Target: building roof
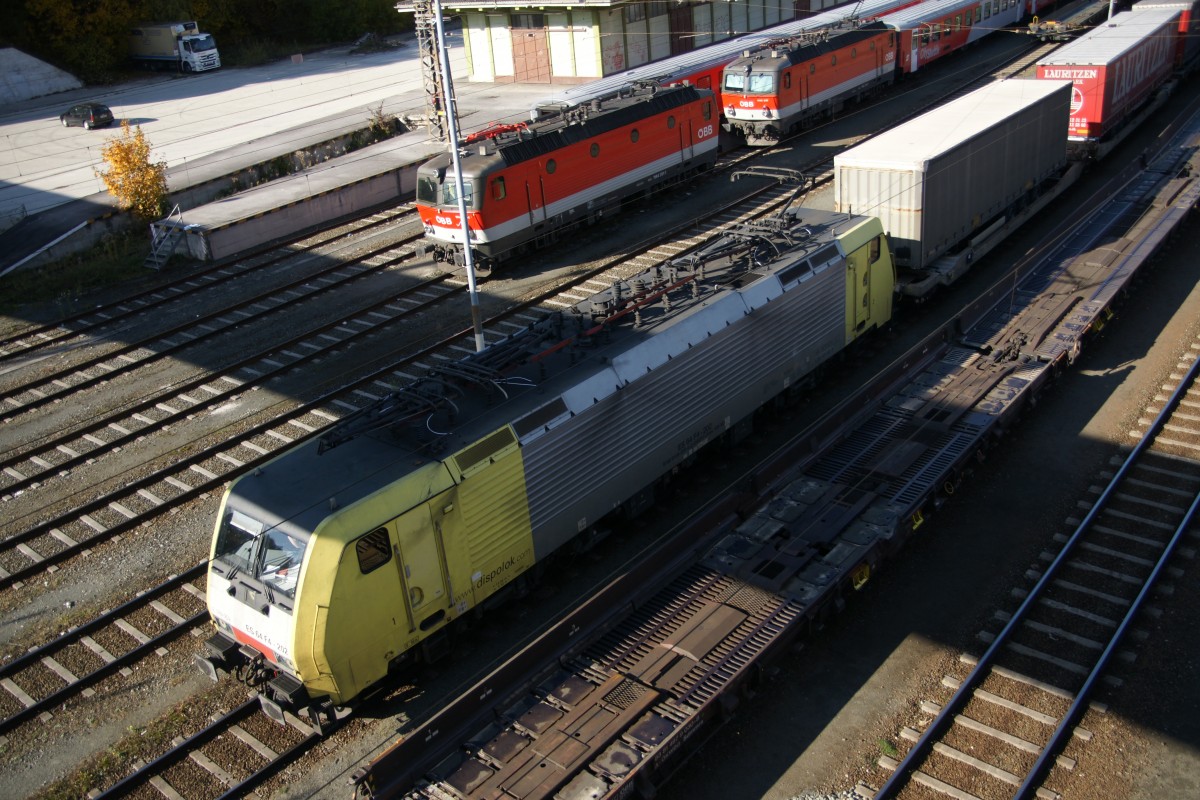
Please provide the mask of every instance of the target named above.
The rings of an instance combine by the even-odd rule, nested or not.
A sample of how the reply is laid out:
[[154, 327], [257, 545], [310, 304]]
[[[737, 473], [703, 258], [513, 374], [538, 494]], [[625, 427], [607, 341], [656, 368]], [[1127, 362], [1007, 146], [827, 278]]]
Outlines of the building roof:
[[[860, 166], [906, 169], [920, 166], [968, 141], [1028, 107], [1058, 92], [1070, 92], [1071, 81], [1011, 79], [993, 83], [935, 109], [911, 121], [866, 141], [835, 157], [835, 164], [849, 163]], [[1064, 137], [1066, 121], [1063, 117]]]
[[1144, 40], [1149, 33], [1177, 19], [1181, 13], [1178, 8], [1156, 8], [1136, 8], [1132, 11], [1118, 14], [1088, 33], [1038, 61], [1038, 65], [1107, 65], [1117, 60]]

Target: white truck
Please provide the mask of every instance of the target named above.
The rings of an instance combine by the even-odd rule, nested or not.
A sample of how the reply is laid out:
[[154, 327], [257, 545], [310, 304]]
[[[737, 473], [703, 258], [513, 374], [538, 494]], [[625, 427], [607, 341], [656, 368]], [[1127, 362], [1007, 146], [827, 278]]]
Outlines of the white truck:
[[187, 73], [204, 71], [221, 67], [220, 57], [213, 37], [209, 34], [200, 32], [196, 21], [147, 24], [133, 28], [130, 33], [130, 56], [137, 66], [155, 69], [167, 67]]

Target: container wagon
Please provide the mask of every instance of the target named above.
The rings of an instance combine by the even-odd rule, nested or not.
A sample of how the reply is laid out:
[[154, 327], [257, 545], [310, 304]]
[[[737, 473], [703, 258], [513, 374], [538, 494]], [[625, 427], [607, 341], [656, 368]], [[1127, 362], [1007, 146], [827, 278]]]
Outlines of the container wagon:
[[1039, 61], [1037, 65], [1037, 78], [1051, 81], [1070, 80], [1074, 85], [1068, 128], [1068, 139], [1076, 144], [1073, 149], [1087, 151], [1122, 127], [1135, 111], [1150, 99], [1172, 74], [1175, 62], [1181, 14], [1180, 8], [1142, 8], [1116, 15], [1097, 28]]
[[[1009, 80], [988, 85], [834, 157], [835, 211], [879, 216], [893, 246], [895, 261], [910, 294], [924, 294], [928, 289], [922, 282], [937, 271], [940, 283], [950, 283], [969, 267], [972, 260], [971, 243], [1006, 224], [1011, 213], [1035, 196], [1044, 181], [1058, 176], [1066, 164], [1066, 140], [1061, 130], [1068, 114], [1072, 87], [1065, 81]], [[937, 260], [955, 253], [955, 265], [949, 270], [932, 270]]]
[[1133, 5], [1133, 10], [1160, 9], [1178, 9], [1180, 13], [1176, 54], [1176, 69], [1186, 71], [1195, 69], [1200, 58], [1200, 0], [1142, 0]]

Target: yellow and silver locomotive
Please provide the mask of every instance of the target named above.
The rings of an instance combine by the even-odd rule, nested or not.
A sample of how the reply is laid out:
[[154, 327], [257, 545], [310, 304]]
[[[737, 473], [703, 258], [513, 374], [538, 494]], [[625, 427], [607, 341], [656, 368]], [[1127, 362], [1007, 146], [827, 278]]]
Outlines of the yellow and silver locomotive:
[[798, 208], [770, 221], [725, 236], [703, 251], [624, 281], [564, 312], [555, 312], [477, 354], [445, 364], [232, 483], [223, 501], [212, 544], [207, 593], [215, 627], [203, 665], [215, 679], [219, 669], [236, 672], [261, 688], [267, 705], [309, 706], [317, 718], [347, 703], [411, 658], [433, 658], [444, 647], [446, 627], [541, 567], [550, 555], [591, 535], [600, 520], [615, 512], [636, 513], [652, 502], [655, 484], [710, 442], [733, 434], [758, 408], [803, 380], [823, 362], [891, 317], [895, 274], [886, 238], [877, 219]]

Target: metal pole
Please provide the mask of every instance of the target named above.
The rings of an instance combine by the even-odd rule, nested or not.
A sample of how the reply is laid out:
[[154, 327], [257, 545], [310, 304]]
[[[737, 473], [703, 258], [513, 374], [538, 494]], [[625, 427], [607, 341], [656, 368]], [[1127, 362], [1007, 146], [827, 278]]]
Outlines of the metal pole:
[[468, 221], [458, 144], [457, 112], [448, 53], [446, 45], [440, 0], [434, 0], [434, 12], [436, 32], [436, 42], [440, 55], [443, 73], [443, 107], [448, 125], [452, 165], [454, 174], [464, 247], [464, 259], [467, 275], [472, 319], [477, 351], [482, 351], [485, 346], [475, 275], [470, 231]]

